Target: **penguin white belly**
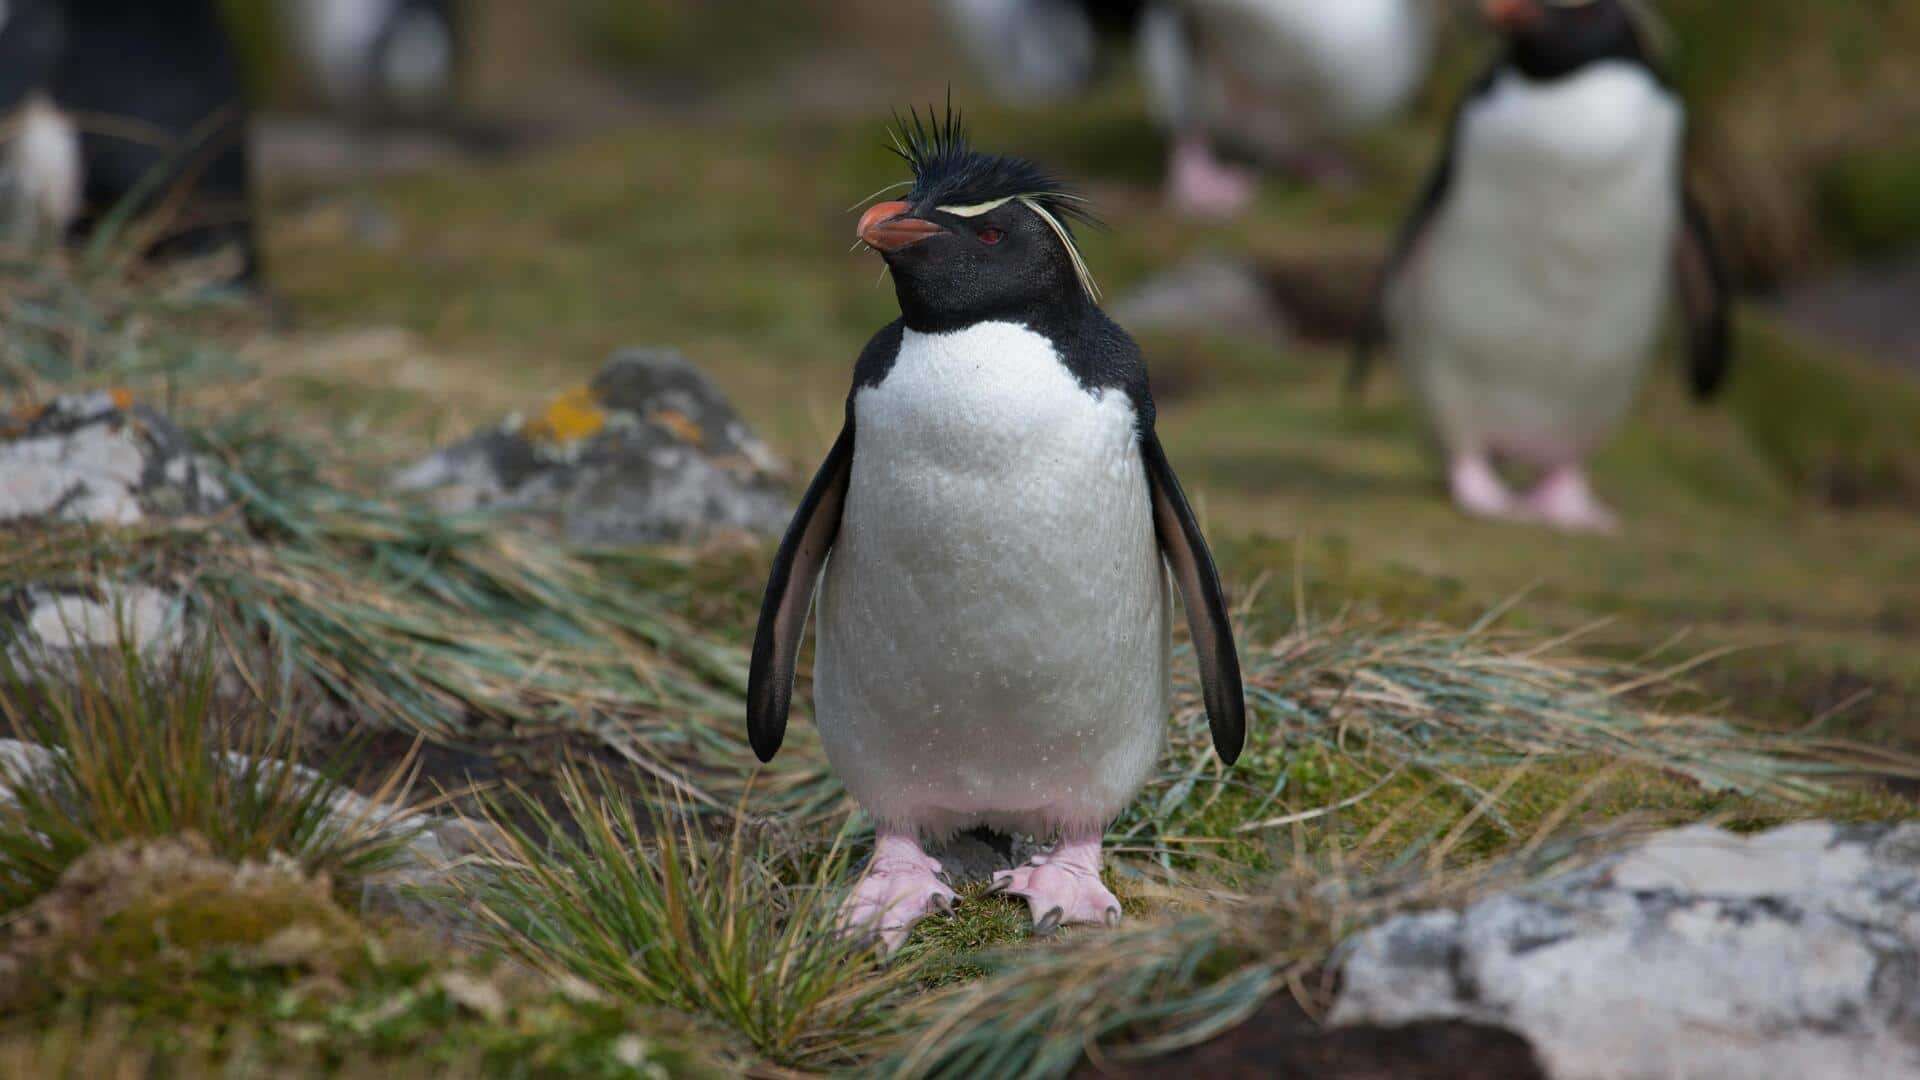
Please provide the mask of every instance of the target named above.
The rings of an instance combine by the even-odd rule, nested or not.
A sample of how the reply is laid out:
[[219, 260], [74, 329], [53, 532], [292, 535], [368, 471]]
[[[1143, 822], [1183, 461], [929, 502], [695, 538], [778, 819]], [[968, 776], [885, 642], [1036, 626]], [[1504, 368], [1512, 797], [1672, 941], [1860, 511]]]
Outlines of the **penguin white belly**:
[[881, 824], [937, 835], [978, 824], [1031, 833], [1107, 823], [1147, 778], [1161, 745], [1168, 697], [1168, 592], [1130, 400], [1118, 389], [1089, 394], [1066, 369], [1047, 339], [1019, 325], [985, 322], [950, 334], [904, 333], [897, 360], [880, 384], [856, 391], [854, 461], [840, 529], [819, 594], [815, 699], [818, 728], [833, 766], [858, 801]]
[[1463, 115], [1452, 186], [1391, 300], [1399, 356], [1442, 441], [1452, 451], [1496, 451], [1543, 466], [1584, 457], [1608, 436], [1632, 404], [1664, 311], [1679, 214], [1683, 110], [1643, 68], [1610, 61], [1556, 83], [1537, 86], [1509, 74]]
[[13, 114], [0, 118], [0, 122], [12, 128], [11, 136], [0, 142], [0, 224], [0, 234], [15, 242], [60, 236], [79, 214], [84, 182], [84, 170], [78, 130], [73, 121], [42, 94], [34, 92]]

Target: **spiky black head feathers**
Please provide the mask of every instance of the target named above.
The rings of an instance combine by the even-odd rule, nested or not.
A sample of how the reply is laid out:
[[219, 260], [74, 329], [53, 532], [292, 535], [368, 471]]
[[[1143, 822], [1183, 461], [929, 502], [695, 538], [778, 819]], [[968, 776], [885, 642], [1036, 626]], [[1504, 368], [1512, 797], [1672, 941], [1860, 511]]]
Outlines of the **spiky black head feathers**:
[[1035, 162], [1017, 156], [985, 153], [972, 148], [960, 112], [949, 106], [941, 117], [936, 117], [931, 107], [924, 119], [915, 108], [904, 121], [895, 113], [894, 152], [906, 161], [915, 178], [906, 200], [920, 206], [968, 207], [1016, 198], [1030, 199], [1064, 223], [1098, 224], [1085, 198], [1057, 175]]

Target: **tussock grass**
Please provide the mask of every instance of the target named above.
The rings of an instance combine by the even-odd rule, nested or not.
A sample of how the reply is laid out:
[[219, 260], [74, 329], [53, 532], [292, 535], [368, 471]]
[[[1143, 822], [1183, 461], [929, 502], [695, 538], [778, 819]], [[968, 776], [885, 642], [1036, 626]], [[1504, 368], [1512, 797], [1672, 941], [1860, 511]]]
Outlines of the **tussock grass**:
[[1551, 642], [1494, 632], [1495, 610], [1475, 628], [1302, 621], [1283, 638], [1242, 650], [1250, 719], [1248, 746], [1238, 767], [1224, 771], [1214, 755], [1203, 709], [1192, 686], [1182, 683], [1162, 772], [1108, 834], [1117, 850], [1150, 856], [1165, 866], [1204, 864], [1213, 869], [1273, 865], [1278, 847], [1306, 823], [1358, 821], [1390, 840], [1416, 825], [1428, 831], [1422, 857], [1435, 862], [1476, 855], [1474, 840], [1490, 835], [1499, 845], [1529, 841], [1526, 824], [1559, 809], [1537, 806], [1542, 785], [1609, 771], [1581, 793], [1598, 802], [1608, 781], [1631, 775], [1669, 777], [1675, 790], [1784, 807], [1834, 800], [1851, 777], [1920, 775], [1920, 759], [1808, 733], [1751, 730], [1720, 716], [1663, 709], [1658, 699], [1707, 656], [1660, 671], [1566, 655], [1566, 641]]
[[388, 774], [375, 800], [345, 810], [351, 750], [343, 750], [318, 769], [302, 767], [299, 726], [258, 697], [221, 695], [213, 651], [204, 649], [161, 660], [143, 659], [132, 645], [122, 645], [118, 653], [55, 675], [24, 669], [17, 659], [0, 654], [0, 716], [12, 737], [46, 750], [29, 758], [0, 758], [0, 911], [14, 910], [52, 889], [69, 866], [93, 849], [131, 840], [189, 834], [202, 838], [216, 855], [237, 861], [289, 857], [308, 871], [348, 883], [391, 863], [411, 839], [408, 810], [389, 802], [406, 785], [406, 762]]
[[74, 383], [147, 385], [230, 379], [245, 375], [247, 367], [212, 330], [258, 321], [258, 314], [237, 291], [218, 285], [230, 270], [219, 258], [148, 268], [134, 262], [129, 244], [104, 240], [87, 253], [0, 246], [0, 357], [0, 391], [32, 401]]
[[904, 980], [904, 971], [875, 972], [867, 945], [841, 938], [831, 927], [836, 887], [850, 869], [845, 837], [817, 858], [795, 858], [793, 849], [747, 829], [744, 815], [736, 815], [731, 832], [717, 838], [703, 831], [682, 800], [664, 799], [680, 813], [636, 812], [630, 790], [603, 771], [568, 771], [563, 778], [559, 815], [526, 796], [494, 801], [486, 815], [505, 838], [476, 874], [460, 880], [460, 900], [485, 921], [514, 955], [557, 978], [572, 977], [634, 1004], [667, 1007], [713, 1020], [775, 1064], [820, 1067], [849, 1064], [853, 1045], [883, 1028], [886, 1006]]

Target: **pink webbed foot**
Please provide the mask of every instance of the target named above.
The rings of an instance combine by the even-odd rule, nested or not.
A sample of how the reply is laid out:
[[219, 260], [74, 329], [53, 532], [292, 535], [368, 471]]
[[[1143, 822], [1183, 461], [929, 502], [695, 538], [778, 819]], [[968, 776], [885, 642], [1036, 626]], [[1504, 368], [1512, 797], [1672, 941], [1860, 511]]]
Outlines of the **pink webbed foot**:
[[1036, 934], [1047, 934], [1063, 925], [1086, 924], [1116, 926], [1122, 916], [1119, 902], [1100, 880], [1101, 851], [1098, 836], [1090, 838], [1063, 839], [1050, 853], [1034, 856], [1026, 865], [994, 874], [993, 891], [1022, 897], [1028, 902]]
[[941, 865], [923, 851], [915, 838], [897, 834], [883, 834], [876, 839], [875, 851], [865, 873], [839, 909], [838, 926], [844, 935], [870, 935], [879, 941], [883, 955], [890, 955], [904, 943], [914, 925], [931, 912], [950, 914], [958, 895], [940, 879]]
[[1610, 534], [1619, 530], [1618, 517], [1594, 495], [1583, 468], [1576, 465], [1556, 467], [1526, 499], [1525, 507], [1529, 517], [1565, 531]]
[[1449, 482], [1453, 500], [1459, 509], [1470, 516], [1500, 520], [1512, 519], [1520, 515], [1521, 508], [1499, 477], [1488, 458], [1479, 454], [1463, 454], [1452, 458], [1449, 469]]
[[1168, 200], [1177, 212], [1196, 218], [1223, 219], [1238, 215], [1250, 206], [1256, 193], [1257, 179], [1251, 171], [1220, 162], [1204, 134], [1187, 134], [1176, 138], [1170, 158], [1168, 182]]

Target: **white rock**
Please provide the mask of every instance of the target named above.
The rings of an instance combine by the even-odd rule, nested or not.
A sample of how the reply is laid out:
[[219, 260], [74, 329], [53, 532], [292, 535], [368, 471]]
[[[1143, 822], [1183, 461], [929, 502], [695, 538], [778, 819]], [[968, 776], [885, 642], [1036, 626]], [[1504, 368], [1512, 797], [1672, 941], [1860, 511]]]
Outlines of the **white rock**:
[[1858, 829], [1816, 822], [1745, 837], [1704, 826], [1667, 832], [1582, 870], [1454, 911], [1397, 917], [1343, 946], [1334, 1024], [1395, 1024], [1428, 1019], [1463, 1019], [1506, 1026], [1529, 1039], [1553, 1076], [1577, 1080], [1920, 1076], [1920, 824]]

